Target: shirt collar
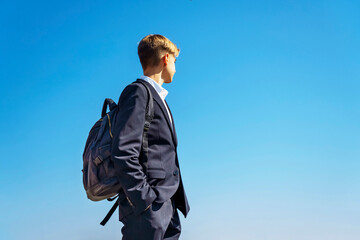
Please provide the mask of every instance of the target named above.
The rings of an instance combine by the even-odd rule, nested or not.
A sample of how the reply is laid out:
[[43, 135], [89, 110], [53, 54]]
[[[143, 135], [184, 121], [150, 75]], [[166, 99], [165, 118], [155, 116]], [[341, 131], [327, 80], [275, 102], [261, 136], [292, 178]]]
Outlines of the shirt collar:
[[163, 100], [165, 100], [166, 95], [167, 97], [168, 91], [156, 82], [156, 81], [149, 77], [144, 75], [143, 75], [139, 78], [151, 84], [157, 92], [162, 99]]

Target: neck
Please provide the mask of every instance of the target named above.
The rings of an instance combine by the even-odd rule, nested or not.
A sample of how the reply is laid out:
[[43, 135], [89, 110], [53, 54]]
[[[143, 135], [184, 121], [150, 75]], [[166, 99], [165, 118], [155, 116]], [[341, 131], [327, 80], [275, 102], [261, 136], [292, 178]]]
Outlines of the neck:
[[162, 85], [164, 82], [164, 81], [161, 77], [161, 75], [157, 74], [152, 75], [148, 75], [144, 74], [145, 76], [149, 77], [159, 84], [161, 87]]
[[148, 77], [149, 77], [159, 84], [161, 87], [164, 82], [164, 79], [162, 79], [162, 72], [156, 71], [144, 71], [144, 73], [143, 74]]

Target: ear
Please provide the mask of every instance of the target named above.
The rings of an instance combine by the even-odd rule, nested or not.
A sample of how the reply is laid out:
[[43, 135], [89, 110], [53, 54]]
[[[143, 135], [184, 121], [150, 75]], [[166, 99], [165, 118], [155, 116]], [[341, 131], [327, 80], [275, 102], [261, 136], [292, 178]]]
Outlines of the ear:
[[165, 66], [168, 64], [169, 60], [169, 55], [170, 54], [166, 53], [165, 54], [163, 57], [163, 62]]

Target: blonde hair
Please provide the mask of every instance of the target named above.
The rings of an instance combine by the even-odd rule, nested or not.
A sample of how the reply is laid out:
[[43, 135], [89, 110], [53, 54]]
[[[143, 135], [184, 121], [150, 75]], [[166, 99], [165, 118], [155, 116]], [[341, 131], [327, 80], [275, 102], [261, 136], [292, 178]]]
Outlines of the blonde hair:
[[146, 36], [140, 41], [140, 42], [138, 46], [138, 54], [142, 67], [144, 70], [149, 66], [154, 66], [158, 65], [161, 59], [162, 54], [167, 53], [174, 54], [176, 58], [179, 55], [180, 49], [178, 49], [174, 43], [164, 36], [157, 34], [151, 34]]

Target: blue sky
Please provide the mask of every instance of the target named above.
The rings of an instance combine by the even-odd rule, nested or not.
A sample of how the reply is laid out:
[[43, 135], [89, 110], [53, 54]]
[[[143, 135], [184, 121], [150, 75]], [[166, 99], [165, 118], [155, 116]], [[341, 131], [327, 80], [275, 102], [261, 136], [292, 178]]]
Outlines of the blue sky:
[[163, 34], [176, 43], [181, 50], [176, 66], [177, 70], [172, 84], [163, 85], [169, 92], [167, 99], [175, 119], [179, 142], [178, 151], [182, 174], [191, 209], [186, 220], [181, 215], [182, 239], [311, 240], [357, 239], [360, 234], [360, 161], [360, 27], [360, 4], [356, 1], [135, 1], [4, 1], [0, 3], [0, 105], [1, 109], [0, 182], [0, 239], [16, 240], [21, 239], [119, 239], [121, 226], [116, 213], [105, 228], [98, 225], [112, 204], [95, 203], [88, 200], [82, 186], [82, 154], [88, 131], [100, 115], [103, 100], [107, 97], [117, 100], [123, 88], [142, 74], [137, 54], [137, 43], [146, 35], [152, 33]]

